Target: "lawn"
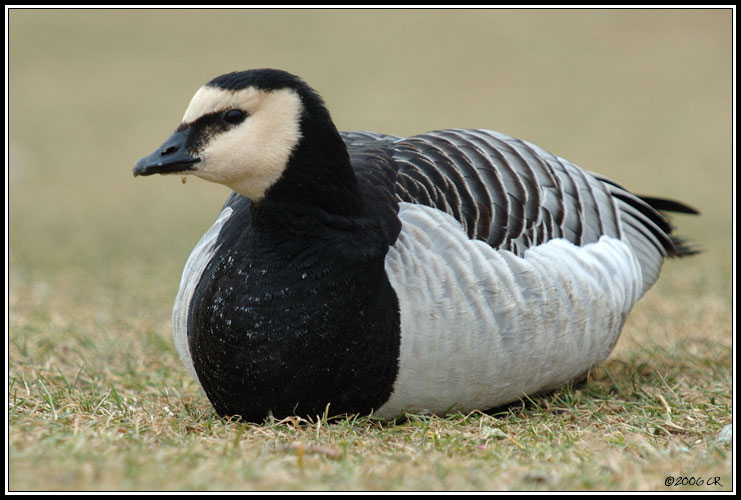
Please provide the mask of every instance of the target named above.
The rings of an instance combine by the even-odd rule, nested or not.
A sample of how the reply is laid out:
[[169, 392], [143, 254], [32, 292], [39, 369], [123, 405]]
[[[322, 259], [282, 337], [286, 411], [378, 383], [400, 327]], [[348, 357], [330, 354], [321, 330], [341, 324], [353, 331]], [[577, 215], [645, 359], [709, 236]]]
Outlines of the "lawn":
[[[236, 10], [10, 10], [8, 17], [9, 96], [8, 159], [8, 454], [6, 487], [9, 491], [194, 490], [732, 490], [733, 448], [727, 434], [733, 421], [733, 304], [732, 14], [731, 10]], [[489, 128], [527, 139], [585, 168], [605, 174], [638, 193], [679, 199], [701, 210], [701, 217], [677, 215], [672, 223], [705, 251], [696, 257], [667, 261], [659, 282], [634, 309], [612, 354], [584, 383], [486, 412], [438, 417], [415, 415], [390, 424], [365, 416], [330, 416], [246, 424], [219, 418], [179, 360], [171, 338], [170, 312], [186, 258], [228, 195], [226, 188], [192, 178], [183, 186], [177, 177], [132, 178], [133, 162], [156, 148], [177, 125], [194, 90], [219, 73], [256, 67], [278, 67], [301, 75], [323, 95], [339, 128], [407, 135], [445, 127]]]

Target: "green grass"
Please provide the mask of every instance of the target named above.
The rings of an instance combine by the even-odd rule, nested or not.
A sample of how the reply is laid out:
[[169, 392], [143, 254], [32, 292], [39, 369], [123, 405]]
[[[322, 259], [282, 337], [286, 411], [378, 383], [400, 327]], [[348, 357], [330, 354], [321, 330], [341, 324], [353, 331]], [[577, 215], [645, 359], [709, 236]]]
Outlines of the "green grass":
[[[654, 490], [726, 491], [732, 489], [732, 446], [716, 439], [733, 418], [732, 302], [731, 11], [237, 11], [11, 11], [9, 17], [9, 149], [8, 490]], [[131, 178], [132, 163], [158, 146], [175, 127], [192, 93], [207, 80], [228, 70], [275, 66], [301, 74], [324, 95], [340, 128], [407, 134], [445, 127], [486, 127], [528, 139], [586, 168], [608, 175], [636, 192], [677, 198], [701, 209], [702, 217], [676, 216], [674, 224], [706, 250], [700, 256], [667, 262], [659, 282], [633, 310], [613, 355], [580, 384], [491, 411], [445, 417], [415, 416], [389, 424], [364, 416], [243, 424], [218, 418], [180, 362], [171, 340], [170, 312], [185, 259], [228, 195], [224, 188], [192, 179], [183, 187], [177, 178]], [[666, 477], [720, 478], [720, 485], [665, 487]]]

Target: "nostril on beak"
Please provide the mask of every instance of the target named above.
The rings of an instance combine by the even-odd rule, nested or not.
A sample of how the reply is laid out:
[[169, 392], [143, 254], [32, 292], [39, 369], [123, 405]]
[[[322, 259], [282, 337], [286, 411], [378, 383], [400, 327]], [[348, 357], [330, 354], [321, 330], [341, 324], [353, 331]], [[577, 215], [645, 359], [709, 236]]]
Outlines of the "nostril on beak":
[[171, 146], [161, 151], [160, 155], [162, 156], [166, 156], [171, 154], [177, 151], [178, 148], [175, 146]]

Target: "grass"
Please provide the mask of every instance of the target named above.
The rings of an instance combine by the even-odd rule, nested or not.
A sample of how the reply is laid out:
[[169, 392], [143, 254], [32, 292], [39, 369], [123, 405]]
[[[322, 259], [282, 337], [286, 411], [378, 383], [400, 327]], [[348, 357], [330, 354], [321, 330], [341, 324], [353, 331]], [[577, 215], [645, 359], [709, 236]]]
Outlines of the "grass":
[[[41, 325], [29, 323], [11, 341], [12, 366], [9, 387], [10, 448], [10, 484], [16, 489], [95, 490], [274, 490], [479, 490], [600, 489], [661, 490], [666, 476], [719, 477], [723, 487], [703, 488], [714, 492], [731, 488], [731, 445], [717, 442], [718, 433], [731, 419], [730, 380], [731, 346], [692, 339], [629, 346], [593, 372], [586, 383], [485, 413], [441, 417], [413, 415], [397, 423], [384, 423], [367, 416], [334, 418], [322, 415], [310, 422], [295, 418], [255, 425], [219, 419], [193, 381], [185, 377], [171, 343], [145, 323], [118, 324], [114, 318], [98, 319], [74, 328], [75, 338], [61, 317], [49, 323], [73, 337], [52, 346], [48, 337], [37, 335]], [[103, 345], [93, 340], [101, 330], [109, 332]], [[137, 340], [114, 341], [132, 330]]]
[[[728, 491], [733, 488], [733, 446], [717, 438], [733, 420], [731, 69], [730, 12], [717, 10], [621, 11], [258, 11], [13, 11], [9, 15], [9, 102], [8, 487], [9, 491], [216, 490], [646, 490]], [[212, 77], [229, 70], [266, 66], [280, 67], [300, 73], [324, 95], [340, 128], [407, 134], [449, 126], [486, 127], [526, 138], [576, 163], [609, 176], [640, 193], [675, 197], [700, 208], [702, 217], [677, 216], [673, 223], [706, 250], [699, 256], [667, 263], [658, 283], [633, 310], [614, 353], [582, 383], [484, 413], [443, 417], [415, 415], [387, 424], [367, 416], [298, 418], [255, 425], [220, 419], [181, 365], [171, 340], [170, 309], [188, 253], [215, 216], [227, 194], [222, 187], [192, 180], [185, 186], [170, 178], [131, 179], [133, 162], [157, 146], [174, 127], [194, 89]], [[666, 477], [703, 478], [703, 486], [665, 486]]]

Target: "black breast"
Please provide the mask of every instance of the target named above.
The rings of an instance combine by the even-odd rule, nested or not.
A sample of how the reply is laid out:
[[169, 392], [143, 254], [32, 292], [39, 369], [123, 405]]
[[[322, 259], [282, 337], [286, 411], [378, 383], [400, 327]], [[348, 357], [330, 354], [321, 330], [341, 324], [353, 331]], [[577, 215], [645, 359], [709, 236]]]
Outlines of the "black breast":
[[388, 211], [370, 210], [366, 217], [345, 218], [296, 206], [263, 202], [260, 206], [251, 206], [249, 200], [236, 193], [226, 202], [234, 211], [218, 236], [215, 254], [203, 273], [190, 304], [188, 322], [188, 339], [194, 366], [204, 390], [220, 415], [237, 415], [256, 422], [271, 414], [277, 417], [292, 415], [321, 416], [329, 404], [329, 415], [372, 411], [388, 400], [398, 369], [400, 326], [398, 300], [384, 272], [384, 257], [398, 232], [389, 222]]

